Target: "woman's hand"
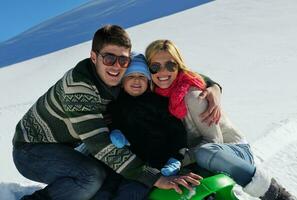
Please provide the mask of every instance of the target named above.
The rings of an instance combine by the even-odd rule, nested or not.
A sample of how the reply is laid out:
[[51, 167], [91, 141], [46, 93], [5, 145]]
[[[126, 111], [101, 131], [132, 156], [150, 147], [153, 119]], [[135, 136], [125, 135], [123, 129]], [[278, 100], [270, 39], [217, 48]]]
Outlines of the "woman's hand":
[[177, 193], [181, 194], [182, 192], [182, 191], [179, 186], [180, 184], [189, 190], [193, 190], [192, 186], [196, 186], [200, 184], [200, 182], [199, 182], [202, 178], [202, 177], [194, 173], [190, 173], [192, 172], [189, 173], [185, 175], [169, 176], [168, 177], [162, 176], [158, 179], [154, 185], [155, 186], [161, 189], [174, 189]]
[[213, 123], [218, 124], [221, 116], [221, 109], [220, 105], [221, 93], [220, 89], [218, 85], [214, 84], [213, 86], [207, 88], [200, 94], [199, 98], [204, 99], [206, 98], [208, 102], [208, 106], [207, 110], [203, 112], [200, 116], [202, 120], [202, 122], [206, 122], [210, 127]]

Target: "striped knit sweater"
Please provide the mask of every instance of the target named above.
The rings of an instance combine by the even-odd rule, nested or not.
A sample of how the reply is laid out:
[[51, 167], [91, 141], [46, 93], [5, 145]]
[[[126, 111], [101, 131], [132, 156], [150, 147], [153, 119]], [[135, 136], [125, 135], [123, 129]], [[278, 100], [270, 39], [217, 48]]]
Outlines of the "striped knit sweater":
[[106, 113], [107, 105], [113, 100], [117, 98], [120, 88], [118, 87], [108, 87], [100, 80], [90, 59], [86, 59], [78, 63], [76, 67], [70, 70], [53, 86], [42, 96], [36, 102], [23, 117], [17, 125], [13, 143], [15, 145], [22, 143], [62, 143], [66, 145], [76, 146], [80, 141], [85, 144], [89, 152], [96, 158], [102, 161], [117, 172], [122, 174], [127, 177], [138, 180], [149, 186], [153, 184], [159, 176], [159, 170], [145, 166], [128, 148], [117, 148], [110, 142], [109, 135], [109, 131], [104, 120], [104, 114]]

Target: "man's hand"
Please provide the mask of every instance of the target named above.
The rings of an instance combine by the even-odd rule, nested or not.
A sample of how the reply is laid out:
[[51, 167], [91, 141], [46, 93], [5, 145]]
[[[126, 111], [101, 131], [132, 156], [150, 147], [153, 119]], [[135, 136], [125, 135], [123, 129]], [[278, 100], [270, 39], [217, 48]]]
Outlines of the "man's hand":
[[185, 175], [172, 176], [166, 177], [162, 176], [158, 179], [154, 185], [155, 186], [161, 189], [174, 189], [177, 193], [182, 194], [182, 191], [179, 186], [180, 185], [184, 186], [186, 188], [191, 191], [193, 190], [192, 186], [196, 186], [200, 184], [200, 179], [201, 181], [202, 177], [194, 173], [191, 172]]
[[213, 86], [207, 88], [200, 94], [199, 98], [204, 99], [206, 98], [208, 102], [208, 106], [207, 110], [203, 112], [200, 116], [202, 120], [202, 122], [206, 122], [210, 127], [213, 123], [218, 124], [221, 116], [221, 109], [220, 105], [221, 93], [220, 89], [218, 85], [214, 84]]

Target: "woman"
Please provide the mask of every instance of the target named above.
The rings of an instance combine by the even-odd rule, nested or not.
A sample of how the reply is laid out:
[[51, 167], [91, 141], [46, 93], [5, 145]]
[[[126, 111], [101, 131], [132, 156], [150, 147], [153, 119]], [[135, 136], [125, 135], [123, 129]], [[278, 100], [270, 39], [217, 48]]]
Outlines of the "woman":
[[188, 69], [177, 47], [170, 40], [158, 40], [151, 43], [146, 50], [146, 56], [153, 81], [155, 85], [154, 91], [158, 94], [169, 98], [169, 110], [171, 114], [183, 121], [188, 133], [188, 144], [190, 148], [190, 162], [196, 161], [199, 166], [215, 173], [225, 173], [231, 176], [237, 183], [243, 187], [244, 191], [253, 196], [268, 200], [293, 199], [295, 198], [289, 193], [273, 179], [269, 178], [260, 168], [255, 165], [252, 153], [249, 145], [242, 134], [234, 128], [224, 114], [223, 114], [219, 123], [209, 124], [204, 123], [198, 116], [204, 111], [207, 106], [207, 100], [196, 99], [205, 89], [205, 83], [202, 77]]

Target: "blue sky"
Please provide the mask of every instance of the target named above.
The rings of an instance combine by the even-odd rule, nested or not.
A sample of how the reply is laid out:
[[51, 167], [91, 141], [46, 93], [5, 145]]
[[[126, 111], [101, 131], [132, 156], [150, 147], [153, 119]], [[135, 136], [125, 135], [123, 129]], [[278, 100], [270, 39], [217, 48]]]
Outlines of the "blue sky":
[[0, 34], [0, 42], [4, 41], [13, 37], [35, 25], [36, 25], [43, 21], [63, 13], [85, 3], [90, 0], [0, 0], [0, 25], [1, 29]]
[[[7, 31], [13, 31], [14, 28], [20, 28], [16, 36], [12, 39], [0, 42], [0, 67], [9, 65], [72, 46], [92, 39], [94, 32], [100, 27], [105, 24], [117, 24], [125, 28], [127, 28], [179, 12], [210, 2], [211, 0], [189, 0], [185, 1], [177, 0], [164, 0], [160, 1], [152, 0], [83, 0], [60, 0], [64, 7], [58, 10], [59, 4], [58, 0], [19, 0], [19, 2], [30, 2], [24, 5], [18, 4], [17, 0], [12, 0], [7, 8], [3, 8], [3, 0], [0, 3], [0, 9], [6, 10], [9, 14], [3, 16], [3, 13], [0, 12], [0, 20], [4, 20], [6, 24], [1, 24], [1, 33]], [[48, 12], [46, 23], [42, 23], [45, 19], [39, 18], [38, 22], [35, 21], [34, 28], [29, 31], [24, 31], [33, 26], [33, 20], [39, 16], [44, 16], [45, 11]], [[51, 16], [49, 12], [50, 8], [56, 8], [56, 13]], [[21, 28], [24, 24], [31, 22], [31, 24]], [[66, 5], [68, 5], [68, 12], [65, 13]], [[77, 9], [69, 11], [72, 7]], [[66, 3], [72, 1], [71, 5]], [[6, 27], [3, 32], [2, 27]], [[28, 16], [30, 13], [32, 17]]]

